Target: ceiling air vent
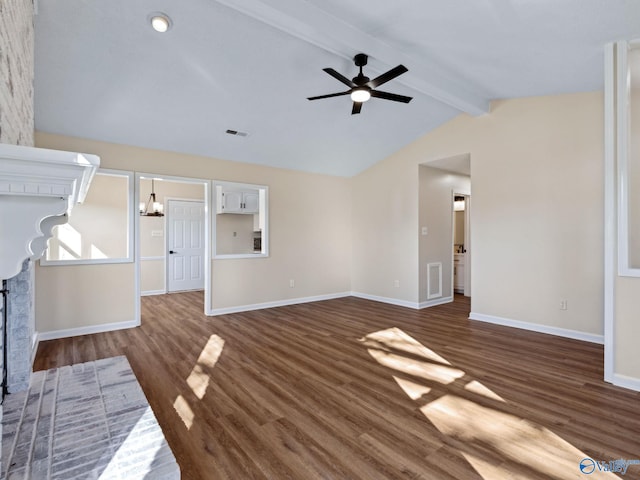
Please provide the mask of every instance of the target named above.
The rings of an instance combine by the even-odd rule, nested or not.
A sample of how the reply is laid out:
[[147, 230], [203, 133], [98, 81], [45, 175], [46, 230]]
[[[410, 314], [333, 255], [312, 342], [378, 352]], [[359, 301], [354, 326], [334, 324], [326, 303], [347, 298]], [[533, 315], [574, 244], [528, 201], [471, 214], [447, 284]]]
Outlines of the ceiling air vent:
[[227, 134], [244, 137], [248, 136], [249, 134], [246, 132], [239, 131], [235, 130], [227, 129], [226, 132]]

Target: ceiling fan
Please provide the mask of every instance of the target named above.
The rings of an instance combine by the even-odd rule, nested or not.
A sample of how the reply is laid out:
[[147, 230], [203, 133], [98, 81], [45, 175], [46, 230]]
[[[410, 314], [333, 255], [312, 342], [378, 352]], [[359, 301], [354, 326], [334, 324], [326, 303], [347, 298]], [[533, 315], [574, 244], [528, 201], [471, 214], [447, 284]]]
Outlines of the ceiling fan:
[[371, 80], [363, 74], [362, 67], [367, 64], [368, 58], [367, 54], [359, 53], [354, 58], [355, 64], [360, 70], [358, 75], [351, 80], [347, 78], [331, 68], [323, 68], [324, 71], [344, 84], [351, 88], [347, 91], [313, 97], [309, 97], [308, 100], [315, 100], [346, 95], [350, 95], [353, 101], [352, 114], [359, 114], [363, 103], [374, 97], [398, 102], [409, 103], [413, 97], [405, 96], [376, 90], [377, 87], [391, 80], [408, 71], [405, 66], [399, 65], [383, 74]]

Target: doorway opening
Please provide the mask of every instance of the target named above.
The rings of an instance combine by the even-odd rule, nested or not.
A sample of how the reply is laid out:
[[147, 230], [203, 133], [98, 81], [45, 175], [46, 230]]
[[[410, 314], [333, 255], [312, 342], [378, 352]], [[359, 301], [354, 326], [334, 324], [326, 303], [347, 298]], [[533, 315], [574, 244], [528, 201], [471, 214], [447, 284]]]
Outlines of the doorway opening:
[[136, 175], [136, 182], [140, 213], [137, 217], [136, 239], [137, 281], [138, 304], [140, 309], [140, 297], [198, 291], [204, 292], [196, 297], [203, 298], [203, 311], [208, 309], [210, 268], [209, 227], [210, 184], [208, 180], [142, 173]]
[[469, 231], [470, 217], [469, 213], [470, 209], [470, 195], [462, 193], [453, 192], [453, 217], [452, 221], [453, 229], [452, 237], [453, 241], [453, 292], [470, 297], [470, 236]]

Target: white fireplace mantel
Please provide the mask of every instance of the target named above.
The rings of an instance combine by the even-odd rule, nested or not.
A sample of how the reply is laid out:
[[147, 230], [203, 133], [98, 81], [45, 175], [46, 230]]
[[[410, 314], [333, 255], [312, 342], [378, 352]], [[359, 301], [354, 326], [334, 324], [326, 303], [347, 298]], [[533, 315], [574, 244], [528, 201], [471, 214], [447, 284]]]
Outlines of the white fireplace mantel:
[[30, 258], [34, 260], [40, 258], [45, 251], [54, 226], [66, 222], [69, 213], [75, 203], [81, 203], [85, 197], [92, 179], [100, 163], [99, 157], [94, 155], [4, 144], [0, 144], [0, 279], [8, 279], [19, 273], [24, 260]]

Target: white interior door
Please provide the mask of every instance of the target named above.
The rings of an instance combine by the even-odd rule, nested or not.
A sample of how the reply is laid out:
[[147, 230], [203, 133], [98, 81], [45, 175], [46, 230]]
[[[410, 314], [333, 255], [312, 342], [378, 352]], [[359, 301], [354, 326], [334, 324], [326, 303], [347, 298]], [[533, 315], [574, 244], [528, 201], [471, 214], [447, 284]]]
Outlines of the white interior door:
[[167, 245], [168, 281], [167, 292], [204, 289], [204, 203], [196, 201], [176, 200], [168, 200], [167, 219], [168, 230]]

